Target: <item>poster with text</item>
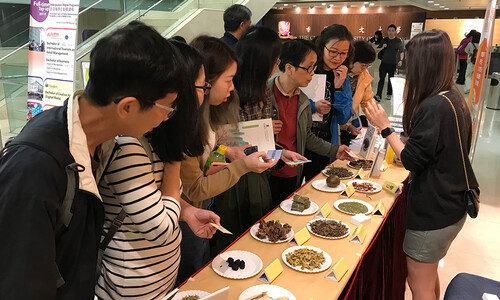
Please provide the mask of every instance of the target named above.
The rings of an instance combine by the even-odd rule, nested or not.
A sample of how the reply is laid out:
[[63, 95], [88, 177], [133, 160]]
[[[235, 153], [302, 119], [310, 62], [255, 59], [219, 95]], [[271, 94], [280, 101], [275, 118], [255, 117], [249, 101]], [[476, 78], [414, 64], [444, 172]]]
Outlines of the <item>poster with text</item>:
[[58, 105], [62, 105], [64, 100], [71, 96], [73, 92], [74, 71], [79, 5], [79, 0], [31, 0], [30, 13], [28, 68], [28, 96], [27, 115], [29, 119], [44, 110]]

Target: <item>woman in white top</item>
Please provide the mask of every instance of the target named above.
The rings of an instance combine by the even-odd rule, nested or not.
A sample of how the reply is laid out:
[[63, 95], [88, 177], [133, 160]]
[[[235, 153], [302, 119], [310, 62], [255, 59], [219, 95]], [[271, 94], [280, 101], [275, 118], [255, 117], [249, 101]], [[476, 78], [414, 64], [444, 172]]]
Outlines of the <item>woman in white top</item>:
[[481, 32], [475, 32], [472, 36], [472, 41], [466, 46], [465, 51], [468, 55], [467, 62], [467, 67], [465, 77], [466, 77], [465, 84], [465, 93], [469, 93], [471, 86], [472, 82], [472, 78], [475, 66], [475, 64], [472, 60], [473, 54], [475, 50], [477, 54], [481, 36]]
[[[100, 277], [96, 286], [96, 294], [101, 299], [161, 299], [173, 288], [179, 267], [181, 234], [178, 223], [180, 219], [186, 222], [199, 237], [211, 238], [215, 230], [207, 223], [212, 222], [219, 224], [219, 217], [211, 212], [191, 206], [179, 198], [179, 173], [164, 175], [164, 162], [172, 162], [179, 165], [176, 161], [184, 152], [196, 154], [203, 150], [185, 133], [196, 131], [196, 121], [190, 121], [197, 112], [198, 103], [194, 85], [195, 80], [204, 82], [204, 72], [201, 57], [197, 51], [185, 44], [175, 42], [177, 55], [185, 66], [185, 75], [177, 88], [179, 92], [177, 101], [173, 98], [169, 106], [158, 106], [158, 109], [164, 109], [169, 120], [175, 112], [175, 117], [160, 125], [160, 133], [177, 131], [182, 133], [173, 138], [152, 134], [152, 140], [145, 137], [138, 139], [131, 137], [117, 137], [114, 142], [108, 143], [118, 145], [113, 152], [105, 167], [99, 188], [104, 204], [105, 212], [104, 237], [109, 229], [112, 222], [123, 209], [127, 213], [124, 222], [114, 235], [104, 253]], [[167, 147], [153, 148], [149, 141], [153, 144], [163, 144], [168, 138]], [[105, 147], [110, 145], [103, 145], [102, 154], [110, 153]], [[178, 127], [179, 122], [184, 120], [184, 127]]]

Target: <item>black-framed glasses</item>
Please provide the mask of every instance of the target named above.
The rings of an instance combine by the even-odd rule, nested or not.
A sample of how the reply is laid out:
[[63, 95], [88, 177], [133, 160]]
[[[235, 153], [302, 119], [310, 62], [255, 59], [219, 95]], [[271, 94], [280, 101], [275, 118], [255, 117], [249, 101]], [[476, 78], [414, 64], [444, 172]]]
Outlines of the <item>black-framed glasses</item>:
[[302, 69], [308, 72], [308, 73], [312, 73], [313, 72], [317, 69], [317, 65], [315, 65], [308, 67], [308, 68], [297, 65], [293, 65], [294, 67]]
[[[174, 115], [177, 110], [177, 106], [175, 100], [172, 104], [172, 106], [168, 106], [153, 102], [152, 105], [167, 111], [167, 117], [170, 118]], [[126, 97], [123, 97], [113, 100], [114, 103], [117, 104], [123, 99], [129, 96], [124, 96]], [[137, 99], [139, 98], [135, 97], [133, 97]]]
[[210, 83], [206, 82], [205, 83], [203, 86], [195, 86], [195, 88], [198, 88], [203, 90], [204, 95], [208, 95], [209, 94], [212, 87]]
[[348, 54], [348, 52], [339, 52], [335, 50], [331, 50], [329, 49], [325, 46], [324, 48], [329, 52], [329, 56], [333, 58], [334, 58], [338, 56], [340, 56], [342, 58], [346, 58]]

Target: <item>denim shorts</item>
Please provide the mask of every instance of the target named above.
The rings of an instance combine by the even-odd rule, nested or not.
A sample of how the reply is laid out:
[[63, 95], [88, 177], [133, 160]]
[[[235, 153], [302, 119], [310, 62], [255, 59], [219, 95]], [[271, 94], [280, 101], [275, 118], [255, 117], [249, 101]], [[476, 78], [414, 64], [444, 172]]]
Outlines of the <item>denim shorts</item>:
[[406, 255], [420, 262], [431, 263], [437, 262], [445, 256], [451, 244], [462, 228], [468, 215], [466, 214], [461, 220], [456, 223], [441, 229], [426, 231], [420, 231], [407, 229], [406, 232], [403, 244], [403, 249]]

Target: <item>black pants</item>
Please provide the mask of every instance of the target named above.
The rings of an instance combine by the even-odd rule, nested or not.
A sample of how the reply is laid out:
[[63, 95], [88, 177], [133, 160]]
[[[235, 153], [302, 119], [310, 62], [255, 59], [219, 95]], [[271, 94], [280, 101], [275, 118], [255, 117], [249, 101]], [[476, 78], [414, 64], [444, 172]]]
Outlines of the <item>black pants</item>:
[[467, 59], [460, 59], [459, 62], [459, 75], [456, 81], [457, 84], [465, 84], [465, 75], [467, 67]]
[[305, 178], [306, 181], [309, 181], [311, 179], [324, 169], [326, 165], [330, 164], [330, 158], [325, 156], [320, 155], [306, 149], [305, 153], [305, 157], [312, 161], [313, 162], [304, 164], [304, 171], [303, 171]]
[[271, 175], [269, 181], [273, 202], [274, 207], [278, 206], [282, 201], [286, 199], [297, 189], [296, 184], [297, 178], [296, 176], [288, 178], [278, 177]]
[[396, 69], [396, 64], [391, 64], [381, 63], [379, 69], [379, 79], [380, 77], [378, 84], [377, 93], [376, 94], [380, 97], [382, 97], [382, 94], [386, 76], [388, 74], [389, 79], [388, 80], [388, 88], [387, 95], [392, 95], [392, 86], [390, 80], [390, 78], [394, 77], [394, 76]]

